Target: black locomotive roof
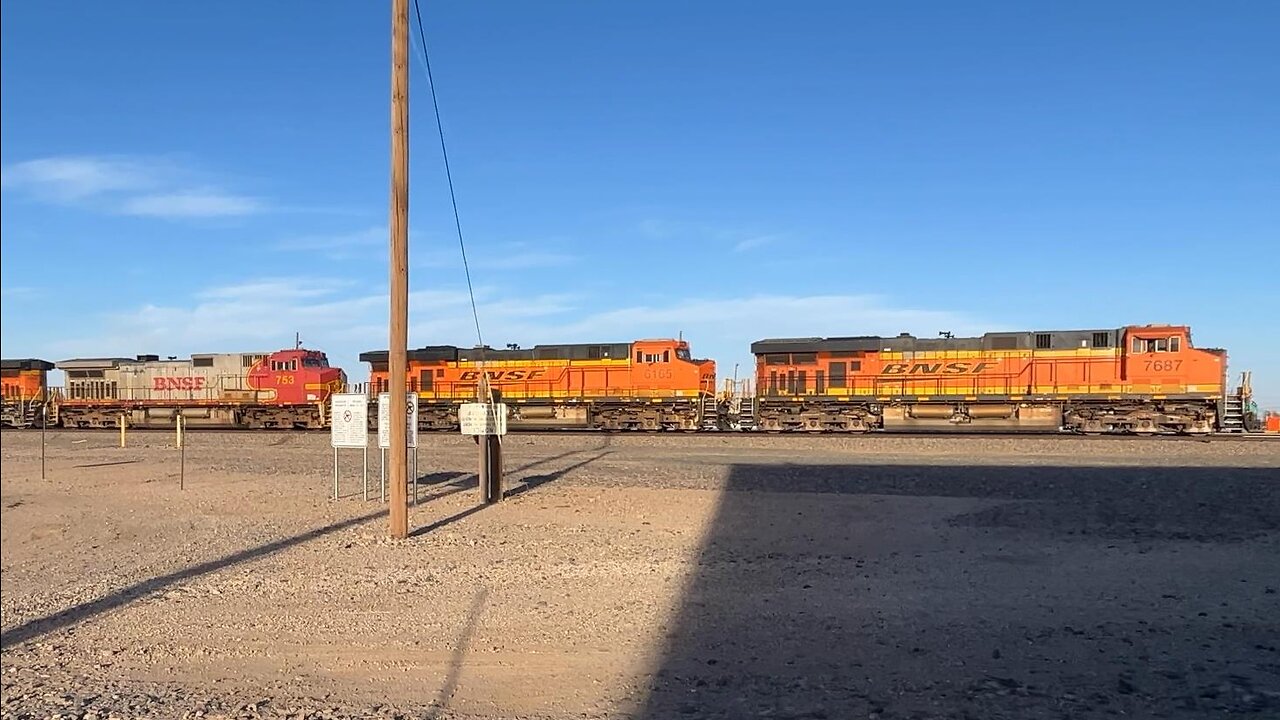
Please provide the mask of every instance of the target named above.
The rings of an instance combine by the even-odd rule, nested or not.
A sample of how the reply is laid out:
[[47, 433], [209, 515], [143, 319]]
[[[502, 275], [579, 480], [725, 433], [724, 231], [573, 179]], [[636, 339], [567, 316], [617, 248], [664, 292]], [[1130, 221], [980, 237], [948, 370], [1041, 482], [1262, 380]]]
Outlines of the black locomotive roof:
[[40, 359], [28, 358], [22, 359], [0, 359], [0, 369], [7, 370], [53, 370], [55, 367], [54, 363]]
[[1084, 347], [1110, 348], [1116, 347], [1123, 331], [1114, 329], [1072, 330], [1010, 332], [994, 332], [975, 337], [955, 337], [919, 338], [904, 332], [895, 337], [872, 336], [789, 338], [764, 339], [751, 344], [751, 352], [756, 355], [778, 353], [851, 352], [889, 351], [893, 352], [967, 350], [1072, 349]]
[[[572, 360], [605, 359], [624, 359], [629, 358], [631, 343], [537, 345], [527, 349], [496, 349], [488, 346], [465, 348], [450, 345], [430, 346], [408, 350], [407, 356], [410, 361], [431, 362], [474, 362], [482, 359], [488, 361], [554, 359]], [[359, 356], [359, 361], [374, 364], [387, 364], [389, 353], [385, 350], [363, 352]]]

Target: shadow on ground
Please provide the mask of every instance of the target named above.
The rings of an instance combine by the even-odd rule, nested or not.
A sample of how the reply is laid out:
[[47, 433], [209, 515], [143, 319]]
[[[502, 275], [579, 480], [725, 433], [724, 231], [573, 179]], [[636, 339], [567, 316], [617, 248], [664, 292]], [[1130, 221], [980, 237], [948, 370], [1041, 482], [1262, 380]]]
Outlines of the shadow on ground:
[[138, 599], [161, 592], [192, 579], [230, 567], [257, 560], [287, 549], [348, 528], [354, 527], [386, 515], [385, 509], [326, 525], [307, 532], [259, 545], [206, 562], [139, 582], [93, 600], [81, 603], [54, 614], [32, 620], [0, 633], [0, 647], [6, 648], [49, 633], [69, 627], [107, 612], [118, 609]]
[[[515, 482], [515, 487], [508, 486], [503, 493], [504, 499], [511, 499], [561, 478], [574, 470], [585, 466], [612, 452], [607, 450], [593, 456], [586, 458], [555, 471], [516, 479], [518, 472], [555, 460], [582, 453], [584, 451], [575, 451], [521, 466], [508, 476], [508, 482]], [[469, 517], [491, 505], [481, 503], [411, 531], [409, 537], [418, 537], [440, 529]], [[443, 481], [453, 486], [449, 489], [433, 495], [431, 499], [437, 498], [477, 487], [477, 476], [473, 474]]]
[[665, 633], [665, 648], [637, 717], [904, 718], [1028, 718], [1280, 716], [1280, 471], [1274, 468], [1151, 467], [857, 466], [760, 464], [734, 466], [679, 609]]

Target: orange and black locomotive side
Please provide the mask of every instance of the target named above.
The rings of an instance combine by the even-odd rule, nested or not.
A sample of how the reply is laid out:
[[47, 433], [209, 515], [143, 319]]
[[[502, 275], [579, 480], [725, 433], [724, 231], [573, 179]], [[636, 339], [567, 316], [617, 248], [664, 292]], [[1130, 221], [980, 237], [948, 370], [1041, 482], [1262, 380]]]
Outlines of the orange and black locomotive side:
[[[0, 407], [0, 425], [19, 428], [37, 425], [40, 421], [41, 412], [52, 411], [46, 374], [56, 366], [45, 360], [27, 358], [0, 360], [0, 386], [2, 390], [2, 403]], [[46, 415], [44, 422], [54, 424], [56, 419]]]
[[1187, 326], [1147, 325], [1111, 329], [988, 333], [978, 337], [917, 338], [910, 335], [762, 340], [751, 345], [757, 360], [754, 425], [762, 430], [863, 431], [878, 429], [974, 428], [1055, 430], [1207, 433], [1223, 427], [1226, 393], [1226, 352], [1194, 348]]
[[[418, 395], [420, 428], [445, 430], [458, 428], [458, 405], [478, 400], [485, 384], [508, 408], [509, 428], [586, 428], [620, 430], [694, 430], [719, 424], [719, 411], [715, 396], [715, 362], [691, 357], [689, 344], [682, 339], [649, 339], [623, 343], [540, 345], [527, 349], [460, 348], [455, 346], [433, 346], [408, 351], [407, 387]], [[370, 364], [370, 399], [388, 388], [388, 352], [372, 351], [361, 354], [359, 359]]]

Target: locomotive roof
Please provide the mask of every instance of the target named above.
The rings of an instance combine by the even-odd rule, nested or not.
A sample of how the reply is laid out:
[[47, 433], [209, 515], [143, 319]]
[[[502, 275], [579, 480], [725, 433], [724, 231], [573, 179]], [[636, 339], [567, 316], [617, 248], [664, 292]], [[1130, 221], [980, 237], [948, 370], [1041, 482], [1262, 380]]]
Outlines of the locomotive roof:
[[910, 351], [1047, 349], [1076, 349], [1082, 347], [1116, 347], [1123, 330], [1114, 329], [1088, 329], [1084, 330], [1045, 330], [1018, 332], [993, 332], [974, 337], [955, 337], [919, 338], [904, 332], [895, 337], [869, 336], [789, 338], [764, 339], [751, 344], [751, 352], [756, 355], [775, 353]]
[[[496, 349], [488, 346], [465, 348], [449, 345], [428, 346], [407, 351], [407, 359], [425, 362], [471, 362], [483, 359], [487, 361], [553, 359], [624, 359], [629, 358], [632, 343], [584, 343], [578, 344], [538, 345], [525, 349]], [[388, 363], [389, 353], [385, 350], [363, 352], [359, 356], [359, 361], [370, 363]]]
[[124, 365], [136, 365], [149, 362], [182, 363], [197, 359], [224, 357], [241, 357], [245, 355], [267, 357], [271, 352], [237, 352], [233, 353], [194, 353], [187, 357], [162, 357], [152, 354], [146, 354], [133, 357], [118, 357], [76, 358], [58, 361], [55, 366], [62, 369], [83, 369], [114, 368]]
[[0, 359], [0, 369], [7, 370], [51, 370], [55, 368], [54, 364], [45, 360], [30, 358], [22, 359]]
[[100, 358], [76, 358], [59, 361], [56, 363], [56, 367], [63, 369], [116, 367], [123, 363], [134, 363], [139, 362], [132, 358], [116, 357], [104, 357]]

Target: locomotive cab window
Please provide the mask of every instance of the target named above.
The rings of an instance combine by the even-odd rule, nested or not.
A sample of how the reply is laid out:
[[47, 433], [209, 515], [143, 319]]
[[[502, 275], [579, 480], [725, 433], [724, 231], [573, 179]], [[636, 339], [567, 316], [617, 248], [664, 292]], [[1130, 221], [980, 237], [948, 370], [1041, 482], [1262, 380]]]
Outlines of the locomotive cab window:
[[676, 356], [678, 360], [687, 361], [691, 361], [691, 355], [688, 349], [681, 348], [683, 349], [677, 349]]
[[1132, 343], [1133, 353], [1146, 353], [1169, 352], [1172, 345], [1175, 352], [1179, 346], [1178, 338], [1134, 338]]
[[1180, 352], [1180, 342], [1181, 338], [1178, 336], [1174, 336], [1169, 338], [1168, 343], [1168, 348], [1169, 352]]

